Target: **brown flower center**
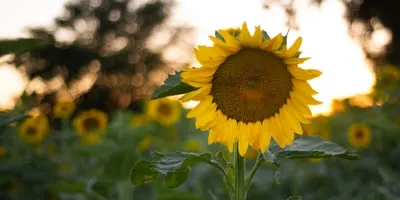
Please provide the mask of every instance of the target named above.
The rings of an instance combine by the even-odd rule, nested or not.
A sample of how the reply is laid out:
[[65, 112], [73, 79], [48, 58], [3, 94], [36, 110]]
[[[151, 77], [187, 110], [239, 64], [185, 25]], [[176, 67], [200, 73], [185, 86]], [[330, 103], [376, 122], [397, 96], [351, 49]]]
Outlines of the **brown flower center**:
[[171, 115], [172, 111], [172, 109], [171, 105], [167, 103], [162, 102], [158, 105], [157, 110], [161, 115], [167, 116]]
[[287, 101], [289, 94], [292, 89], [291, 75], [282, 59], [272, 53], [260, 49], [244, 48], [237, 53], [228, 57], [215, 72], [212, 82], [212, 88], [211, 92], [218, 107], [225, 115], [236, 120], [246, 122], [252, 122], [261, 121], [274, 115]]
[[29, 126], [26, 131], [26, 134], [32, 136], [36, 134], [37, 132], [37, 128], [32, 126]]
[[355, 138], [358, 139], [363, 139], [364, 137], [364, 132], [361, 130], [357, 130], [355, 133]]
[[93, 131], [99, 128], [100, 124], [98, 120], [98, 119], [93, 118], [90, 118], [86, 119], [83, 123], [83, 125], [86, 131]]

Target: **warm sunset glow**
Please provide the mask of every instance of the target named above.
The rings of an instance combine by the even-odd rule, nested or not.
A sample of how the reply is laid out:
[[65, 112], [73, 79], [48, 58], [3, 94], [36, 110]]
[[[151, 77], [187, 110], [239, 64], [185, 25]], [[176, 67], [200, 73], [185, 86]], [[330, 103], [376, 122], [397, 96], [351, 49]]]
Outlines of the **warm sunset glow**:
[[[295, 2], [295, 6], [298, 10], [297, 19], [299, 30], [291, 29], [288, 40], [289, 45], [299, 36], [303, 36], [303, 44], [301, 50], [304, 56], [313, 58], [300, 67], [317, 69], [323, 72], [322, 76], [310, 82], [315, 89], [321, 93], [315, 96], [324, 104], [312, 107], [313, 114], [329, 114], [332, 99], [339, 98], [345, 98], [353, 95], [370, 93], [374, 81], [374, 74], [372, 70], [372, 64], [367, 61], [359, 43], [348, 34], [348, 23], [344, 17], [345, 7], [340, 0], [326, 1], [320, 7], [312, 6], [309, 0]], [[263, 9], [261, 1], [218, 0], [220, 1], [208, 0], [197, 1], [191, 0], [178, 0], [178, 4], [170, 21], [170, 25], [183, 24], [188, 24], [196, 28], [197, 34], [194, 44], [211, 45], [208, 36], [213, 34], [216, 29], [239, 26], [245, 20], [253, 31], [254, 26], [259, 25], [268, 31], [271, 36], [280, 32], [285, 33], [290, 29], [285, 25], [286, 19], [284, 9], [276, 5], [270, 5], [270, 10]], [[381, 47], [390, 41], [390, 33], [381, 28], [374, 36], [371, 46]], [[1, 92], [0, 106], [10, 105], [10, 99], [5, 92]], [[38, 25], [39, 21], [34, 21], [24, 17], [17, 17], [13, 20], [24, 20], [24, 25]], [[10, 31], [4, 25], [0, 30], [0, 35], [10, 36]], [[1, 81], [10, 83], [9, 76], [3, 75]], [[20, 91], [24, 84], [15, 85], [13, 90]], [[59, 9], [63, 2], [61, 0], [54, 8]], [[56, 12], [51, 12], [47, 18], [54, 17]], [[0, 8], [9, 6], [4, 3], [0, 3]], [[192, 106], [196, 104], [192, 102], [185, 106]], [[14, 24], [10, 20], [7, 24]], [[42, 2], [55, 2], [50, 0]], [[24, 14], [35, 13], [31, 11]]]

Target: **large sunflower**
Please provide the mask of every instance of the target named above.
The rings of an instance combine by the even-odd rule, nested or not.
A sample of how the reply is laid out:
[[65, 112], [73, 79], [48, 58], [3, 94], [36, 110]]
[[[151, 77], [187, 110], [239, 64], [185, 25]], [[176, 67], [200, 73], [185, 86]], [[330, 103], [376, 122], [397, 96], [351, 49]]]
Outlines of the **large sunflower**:
[[82, 136], [82, 142], [86, 144], [93, 144], [97, 143], [100, 139], [100, 135], [102, 134], [104, 129], [106, 128], [108, 120], [108, 118], [107, 114], [102, 111], [94, 109], [93, 109], [86, 111], [82, 112], [74, 119], [73, 124], [76, 131], [79, 136]]
[[249, 145], [264, 152], [270, 143], [271, 136], [281, 148], [293, 143], [294, 133], [302, 134], [300, 123], [307, 123], [309, 118], [312, 114], [308, 106], [321, 103], [311, 96], [317, 93], [306, 81], [320, 76], [321, 72], [316, 70], [307, 70], [297, 67], [309, 58], [299, 58], [299, 49], [303, 39], [298, 37], [290, 48], [286, 48], [286, 38], [281, 33], [271, 39], [257, 26], [254, 34], [250, 35], [246, 23], [243, 23], [239, 33], [231, 34], [226, 30], [219, 30], [216, 37], [210, 35], [210, 39], [214, 42], [214, 46], [199, 46], [195, 51], [197, 60], [203, 65], [199, 68], [185, 68], [181, 75], [182, 81], [198, 89], [183, 96], [181, 101], [197, 100], [201, 102], [187, 114], [187, 118], [196, 118], [196, 127], [205, 130], [210, 129], [208, 143], [218, 142], [226, 145], [232, 153], [233, 145], [237, 140], [239, 147], [239, 154], [245, 155]]
[[165, 126], [173, 125], [174, 124], [178, 121], [179, 121], [181, 114], [181, 106], [179, 102], [178, 101], [167, 98], [161, 98], [163, 99], [158, 99], [149, 101], [146, 106], [146, 113], [150, 118], [155, 120], [159, 122], [161, 124]]
[[20, 125], [18, 135], [20, 139], [24, 142], [28, 144], [33, 144], [31, 145], [39, 144], [47, 137], [50, 132], [50, 127], [49, 122], [47, 117], [43, 115], [38, 115], [40, 116], [32, 117], [27, 119]]
[[369, 127], [365, 124], [360, 123], [356, 123], [352, 125], [351, 125], [348, 131], [348, 140], [351, 145], [356, 148], [365, 148], [369, 146], [371, 142], [371, 131]]

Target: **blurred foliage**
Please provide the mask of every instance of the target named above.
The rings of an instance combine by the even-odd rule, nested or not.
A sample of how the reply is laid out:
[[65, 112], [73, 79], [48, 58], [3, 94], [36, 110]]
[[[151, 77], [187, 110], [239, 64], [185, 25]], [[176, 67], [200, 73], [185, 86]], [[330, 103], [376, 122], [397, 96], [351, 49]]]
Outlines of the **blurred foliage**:
[[[368, 58], [380, 64], [388, 62], [397, 66], [400, 66], [400, 57], [398, 56], [400, 53], [400, 23], [397, 22], [400, 17], [400, 12], [397, 11], [400, 6], [400, 1], [394, 0], [376, 1], [378, 0], [341, 0], [346, 8], [345, 18], [350, 22], [349, 31], [351, 34], [356, 35], [357, 29], [352, 29], [353, 25], [362, 24], [365, 28], [361, 34], [361, 41]], [[392, 36], [391, 41], [386, 47], [384, 52], [378, 54], [368, 51], [367, 46], [372, 37], [372, 33], [382, 25], [389, 30]], [[298, 2], [302, 2], [302, 0], [290, 0], [286, 1], [274, 0], [263, 0], [264, 7], [268, 9], [272, 5], [279, 5], [283, 7], [288, 17], [287, 24], [292, 28], [298, 28], [296, 15], [297, 11], [294, 5]], [[309, 5], [320, 5], [322, 4], [327, 0], [311, 0]]]
[[[164, 51], [171, 47], [179, 45], [181, 49], [191, 49], [193, 45], [177, 40], [185, 34], [191, 34], [191, 28], [186, 26], [168, 26], [166, 23], [174, 5], [174, 1], [155, 0], [151, 1], [127, 0], [78, 0], [68, 2], [62, 15], [54, 20], [56, 26], [52, 29], [48, 29], [36, 27], [28, 30], [34, 38], [45, 41], [48, 45], [25, 52], [13, 51], [18, 54], [12, 62], [21, 67], [31, 80], [39, 78], [46, 84], [44, 95], [39, 95], [33, 98], [33, 103], [54, 102], [61, 96], [65, 96], [78, 99], [78, 110], [93, 107], [109, 112], [117, 108], [124, 108], [128, 107], [136, 109], [138, 99], [149, 97], [151, 93], [160, 82], [154, 79], [154, 75], [159, 78], [184, 64], [177, 61], [167, 61], [162, 57]], [[156, 33], [160, 44], [156, 47], [152, 47], [152, 38]], [[94, 81], [93, 86], [82, 86], [84, 78]], [[57, 86], [50, 85], [60, 81], [62, 85]]]

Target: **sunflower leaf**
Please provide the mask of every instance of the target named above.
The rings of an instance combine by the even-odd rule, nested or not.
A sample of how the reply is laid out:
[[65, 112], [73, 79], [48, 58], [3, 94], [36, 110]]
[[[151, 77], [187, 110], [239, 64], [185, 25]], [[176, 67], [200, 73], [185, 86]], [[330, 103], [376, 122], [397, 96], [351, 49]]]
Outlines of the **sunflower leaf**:
[[28, 116], [23, 113], [18, 112], [14, 113], [8, 113], [6, 114], [0, 113], [0, 128], [1, 128], [11, 123], [25, 119]]
[[190, 92], [196, 90], [197, 88], [191, 86], [185, 83], [181, 82], [181, 76], [180, 78], [181, 71], [177, 72], [173, 75], [168, 75], [168, 76], [165, 82], [158, 88], [154, 91], [152, 95], [152, 99], [156, 99], [164, 97], [182, 94]]
[[21, 53], [27, 51], [44, 46], [50, 44], [50, 42], [45, 40], [29, 38], [20, 38], [22, 39], [10, 40], [1, 40], [0, 43], [0, 56], [13, 53]]
[[262, 41], [265, 41], [270, 39], [270, 38], [266, 31], [264, 29], [262, 32]]
[[140, 161], [133, 166], [130, 172], [131, 183], [136, 186], [140, 186], [146, 183], [150, 182], [154, 180], [160, 175], [165, 175], [165, 181], [169, 187], [176, 187], [183, 183], [187, 178], [189, 174], [191, 167], [196, 164], [201, 163], [210, 163], [211, 159], [211, 153], [199, 153], [185, 152], [163, 153], [155, 152], [152, 157], [151, 161], [144, 160]]
[[344, 148], [332, 142], [323, 140], [318, 137], [308, 137], [302, 136], [304, 137], [299, 137], [294, 140], [293, 144], [283, 149], [279, 148], [279, 146], [275, 145], [271, 146], [270, 151], [278, 158], [287, 158], [291, 159], [298, 158], [321, 158], [336, 157], [351, 160], [357, 159], [360, 157], [354, 151]]

